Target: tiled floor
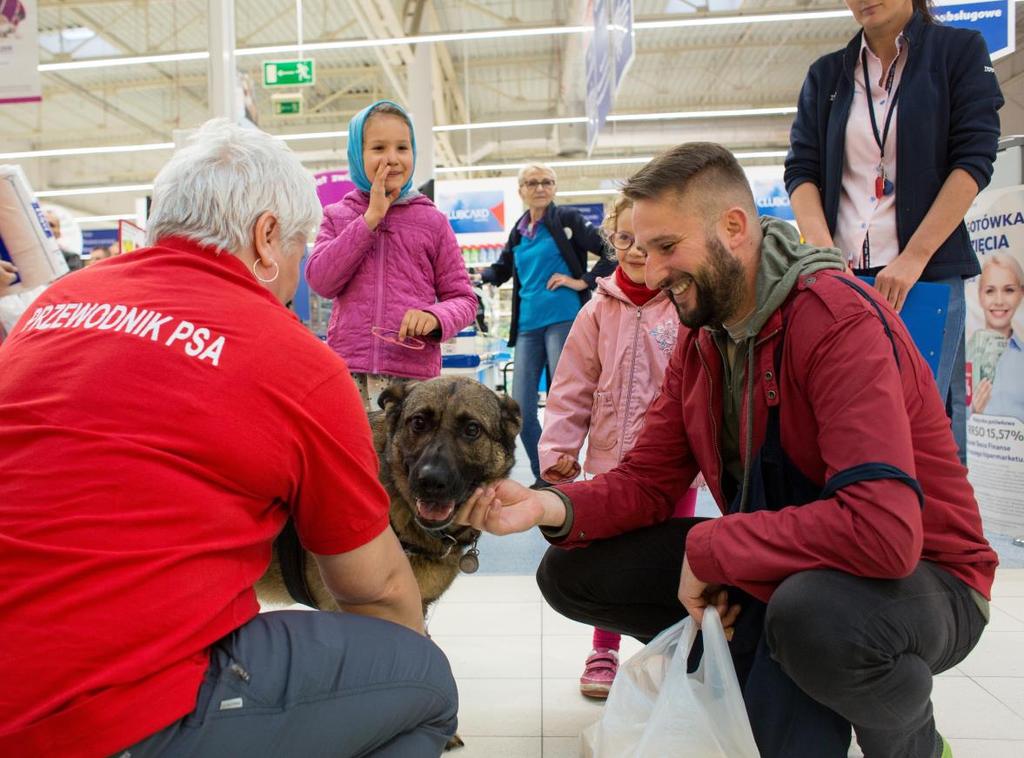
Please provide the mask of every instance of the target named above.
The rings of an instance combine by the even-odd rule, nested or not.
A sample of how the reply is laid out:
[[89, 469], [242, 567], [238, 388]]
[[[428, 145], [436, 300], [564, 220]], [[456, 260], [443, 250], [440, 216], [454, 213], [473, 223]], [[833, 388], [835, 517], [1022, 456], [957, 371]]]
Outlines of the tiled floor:
[[[448, 654], [461, 692], [460, 732], [467, 744], [451, 758], [574, 758], [579, 755], [579, 730], [600, 717], [601, 706], [579, 695], [577, 678], [590, 644], [590, 629], [560, 617], [544, 604], [532, 576], [461, 575], [433, 612], [428, 626], [434, 639]], [[959, 666], [935, 679], [933, 698], [939, 727], [951, 742], [956, 758], [1021, 758], [1024, 754], [1024, 569], [1000, 570], [995, 586], [992, 621], [977, 649]], [[623, 639], [624, 658], [639, 649], [639, 643]]]

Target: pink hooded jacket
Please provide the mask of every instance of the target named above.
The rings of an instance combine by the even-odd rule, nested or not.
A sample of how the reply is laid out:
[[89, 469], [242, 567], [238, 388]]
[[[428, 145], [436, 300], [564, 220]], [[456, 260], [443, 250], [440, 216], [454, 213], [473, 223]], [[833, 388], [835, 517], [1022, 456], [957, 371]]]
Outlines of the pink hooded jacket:
[[370, 333], [373, 326], [397, 330], [407, 310], [413, 307], [433, 314], [440, 322], [442, 340], [452, 337], [475, 319], [477, 304], [459, 247], [447, 220], [427, 197], [421, 195], [391, 207], [375, 231], [370, 231], [362, 217], [368, 206], [368, 195], [355, 189], [338, 202], [325, 208], [324, 217], [305, 274], [311, 288], [321, 296], [334, 299], [326, 343], [345, 360], [351, 372], [382, 374], [422, 380], [440, 375], [441, 353], [438, 340], [423, 338], [427, 345], [419, 351], [380, 340]]
[[679, 321], [674, 305], [663, 291], [641, 307], [634, 306], [612, 276], [597, 279], [597, 294], [581, 310], [574, 322], [560, 357], [545, 408], [544, 427], [539, 444], [540, 467], [544, 480], [554, 483], [569, 482], [579, 474], [578, 467], [572, 478], [564, 479], [549, 470], [563, 453], [577, 460], [584, 439], [589, 436], [587, 456], [583, 468], [590, 476], [603, 473], [615, 467], [634, 444], [643, 425], [645, 413], [657, 395], [676, 341]]

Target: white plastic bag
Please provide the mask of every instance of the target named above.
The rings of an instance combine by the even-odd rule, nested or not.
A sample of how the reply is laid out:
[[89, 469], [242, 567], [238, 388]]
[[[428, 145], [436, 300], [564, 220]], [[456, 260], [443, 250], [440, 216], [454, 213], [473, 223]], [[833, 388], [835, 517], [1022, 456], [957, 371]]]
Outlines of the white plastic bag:
[[701, 758], [759, 758], [719, 616], [713, 608], [707, 608], [703, 624], [703, 657], [695, 673], [687, 674], [686, 664], [698, 630], [689, 616], [660, 634], [643, 649], [622, 665], [611, 689], [601, 720], [583, 731], [583, 755], [587, 758], [659, 758], [682, 756]]

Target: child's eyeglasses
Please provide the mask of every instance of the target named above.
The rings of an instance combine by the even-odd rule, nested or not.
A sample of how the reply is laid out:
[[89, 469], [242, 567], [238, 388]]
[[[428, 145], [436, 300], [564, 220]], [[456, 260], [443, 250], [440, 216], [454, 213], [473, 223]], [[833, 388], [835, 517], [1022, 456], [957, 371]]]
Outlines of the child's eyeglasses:
[[374, 336], [383, 341], [405, 348], [415, 350], [421, 350], [425, 347], [425, 343], [421, 340], [415, 337], [407, 337], [403, 340], [398, 339], [398, 330], [383, 328], [385, 327], [372, 326], [370, 331]]
[[627, 232], [617, 232], [610, 236], [610, 242], [615, 249], [621, 251], [627, 251], [634, 246], [636, 241], [634, 235]]

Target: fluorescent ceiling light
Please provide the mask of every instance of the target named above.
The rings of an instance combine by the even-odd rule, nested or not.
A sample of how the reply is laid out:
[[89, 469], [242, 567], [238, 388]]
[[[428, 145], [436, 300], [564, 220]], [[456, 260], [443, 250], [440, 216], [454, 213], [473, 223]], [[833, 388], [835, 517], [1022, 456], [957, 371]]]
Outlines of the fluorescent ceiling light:
[[589, 26], [558, 26], [517, 29], [500, 29], [465, 32], [442, 33], [373, 39], [340, 40], [329, 42], [297, 44], [236, 49], [234, 53], [236, 57], [285, 53], [301, 53], [324, 50], [353, 49], [465, 41], [579, 34], [591, 30]]
[[38, 68], [39, 72], [45, 72], [97, 68], [108, 68], [114, 66], [121, 66], [142, 65], [186, 61], [207, 60], [210, 54], [206, 51], [193, 52], [153, 55], [96, 59], [84, 61], [77, 61], [39, 64]]
[[732, 152], [737, 160], [775, 158], [784, 157], [788, 154], [788, 150], [767, 150], [763, 151]]
[[[609, 115], [608, 122], [633, 122], [667, 120], [693, 120], [715, 118], [790, 115], [796, 112], [796, 106], [780, 107], [689, 111], [654, 113]], [[56, 149], [0, 153], [0, 160], [7, 160], [145, 151], [170, 150], [175, 146], [173, 142], [129, 145]], [[433, 126], [433, 132], [444, 132], [465, 131], [489, 128], [507, 128], [585, 123], [587, 119], [582, 117], [543, 118]], [[347, 130], [272, 135], [286, 142], [347, 137]]]
[[[40, 198], [125, 192], [146, 192], [152, 190], [154, 184], [139, 184], [108, 187], [103, 186], [60, 190], [45, 190], [34, 193]], [[607, 158], [549, 161], [545, 165], [555, 168], [645, 164], [653, 158], [650, 156], [633, 156], [621, 158]], [[482, 164], [470, 166], [437, 167], [434, 171], [436, 175], [490, 171], [517, 171], [528, 163], [507, 163], [505, 164]], [[778, 158], [787, 156], [787, 150], [764, 150], [758, 151], [732, 152], [738, 160]], [[603, 194], [605, 190], [560, 191], [560, 195]], [[89, 220], [108, 220], [105, 216]], [[127, 217], [114, 215], [113, 219]]]
[[103, 215], [93, 216], [88, 216], [74, 217], [72, 220], [79, 223], [106, 222], [110, 221], [125, 220], [137, 221], [137, 214], [133, 213], [126, 213], [124, 214]]
[[[555, 168], [645, 164], [651, 160], [653, 156], [633, 156], [621, 158], [605, 158], [552, 161], [546, 161], [545, 165]], [[471, 166], [456, 166], [438, 167], [434, 169], [435, 174], [445, 174], [490, 171], [509, 171], [518, 170], [528, 164], [524, 163], [482, 164]], [[763, 150], [761, 151], [733, 151], [733, 155], [739, 160], [747, 160], [786, 157], [788, 150]]]
[[[511, 39], [544, 36], [575, 35], [593, 31], [591, 26], [577, 25], [510, 29], [501, 29], [431, 34], [373, 39], [356, 39], [235, 49], [234, 56], [240, 57], [346, 49], [375, 48], [422, 44], [482, 40]], [[849, 10], [831, 10], [768, 14], [740, 14], [707, 16], [634, 23], [634, 29], [638, 31], [706, 26], [825, 20], [851, 17]], [[43, 72], [117, 66], [138, 65], [204, 60], [210, 56], [207, 51], [191, 52], [144, 56], [123, 57], [39, 64], [38, 70]]]
[[[651, 155], [641, 157], [612, 158], [602, 159], [587, 159], [556, 161], [547, 161], [544, 165], [554, 168], [638, 164], [643, 164], [651, 161]], [[507, 171], [518, 170], [528, 164], [524, 163], [490, 164], [482, 164], [471, 166], [438, 167], [434, 170], [436, 174], [444, 174], [466, 172], [495, 171]]]
[[684, 120], [714, 118], [726, 118], [756, 116], [788, 115], [795, 114], [798, 109], [794, 106], [781, 107], [688, 111], [657, 113], [609, 115], [607, 121], [612, 122], [648, 121], [653, 120]]
[[[790, 115], [795, 114], [798, 109], [794, 106], [777, 107], [684, 111], [657, 113], [623, 114], [612, 114], [607, 117], [607, 122], [635, 122], [665, 120], [696, 120], [700, 119]], [[568, 117], [512, 120], [443, 125], [433, 127], [433, 132], [447, 132], [476, 130], [480, 129], [522, 127], [586, 123], [588, 119], [584, 116]]]
[[341, 137], [347, 137], [348, 131], [328, 131], [326, 132], [318, 132], [274, 135], [273, 136], [284, 141], [295, 141]]
[[649, 30], [740, 24], [751, 24], [793, 21], [811, 21], [844, 18], [853, 19], [850, 10], [830, 10], [828, 11], [806, 11], [790, 13], [708, 16], [644, 22], [634, 22], [634, 30]]
[[142, 184], [111, 186], [88, 187], [58, 190], [46, 190], [34, 192], [37, 198], [59, 197], [82, 195], [134, 192], [146, 192], [152, 190], [154, 185], [151, 183], [146, 184]]
[[13, 159], [57, 157], [66, 156], [100, 154], [162, 150], [169, 150], [174, 148], [174, 142], [166, 143], [153, 143], [130, 145], [108, 146], [42, 150], [0, 153], [0, 160]]
[[559, 191], [556, 197], [579, 197], [590, 196], [615, 195], [619, 193], [619, 189], [600, 189], [596, 190]]
[[489, 128], [500, 128], [564, 124], [587, 123], [587, 117], [567, 117], [500, 121], [444, 125], [432, 127], [434, 132], [442, 132], [465, 131]]

